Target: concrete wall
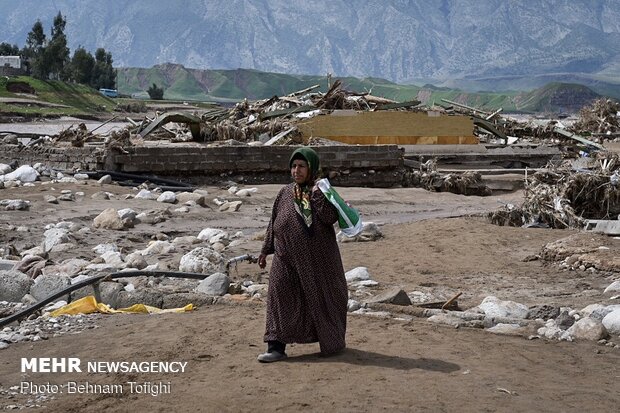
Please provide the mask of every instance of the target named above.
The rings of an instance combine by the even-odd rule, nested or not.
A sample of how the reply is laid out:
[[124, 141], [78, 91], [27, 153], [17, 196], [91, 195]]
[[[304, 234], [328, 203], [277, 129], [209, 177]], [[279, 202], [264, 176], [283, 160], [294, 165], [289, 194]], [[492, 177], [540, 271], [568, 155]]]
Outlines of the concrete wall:
[[[288, 160], [295, 147], [291, 146], [258, 147], [242, 146], [231, 146], [211, 147], [195, 146], [139, 147], [127, 148], [127, 153], [112, 152], [104, 153], [102, 148], [89, 147], [79, 148], [59, 148], [45, 147], [25, 148], [14, 145], [5, 145], [5, 150], [0, 153], [0, 162], [7, 163], [16, 160], [21, 164], [32, 164], [39, 162], [63, 170], [78, 168], [84, 171], [109, 170], [126, 173], [145, 174], [199, 184], [209, 184], [229, 179], [247, 183], [284, 183], [290, 181]], [[365, 186], [388, 187], [400, 184], [402, 178], [403, 158], [403, 151], [395, 145], [381, 145], [353, 146], [352, 145], [314, 147], [321, 159], [323, 175], [328, 176], [335, 185], [346, 186]]]

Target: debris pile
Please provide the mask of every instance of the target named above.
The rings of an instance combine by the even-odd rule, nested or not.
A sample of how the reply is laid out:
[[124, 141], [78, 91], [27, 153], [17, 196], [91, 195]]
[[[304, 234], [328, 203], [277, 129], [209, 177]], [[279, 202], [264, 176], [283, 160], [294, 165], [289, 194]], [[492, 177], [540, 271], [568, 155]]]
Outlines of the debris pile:
[[609, 99], [598, 99], [588, 106], [583, 107], [580, 111], [578, 120], [573, 124], [572, 129], [578, 133], [603, 134], [609, 135], [618, 133], [620, 130], [620, 125], [618, 113], [620, 113], [620, 104]]
[[417, 187], [424, 188], [430, 191], [439, 192], [448, 192], [467, 195], [473, 195], [486, 196], [491, 194], [491, 191], [482, 180], [481, 173], [474, 171], [465, 171], [461, 173], [451, 173], [443, 174], [437, 171], [436, 160], [429, 160], [420, 165], [419, 169], [411, 169], [403, 174], [402, 187]]
[[[506, 205], [500, 210], [490, 214], [491, 222], [498, 225], [522, 226], [545, 225], [554, 228], [583, 228], [586, 219], [617, 219], [620, 213], [620, 160], [617, 154], [599, 152], [584, 162], [572, 161], [566, 161], [557, 167], [551, 166], [534, 174], [525, 181], [525, 200], [522, 206]], [[587, 167], [579, 166], [586, 163]]]

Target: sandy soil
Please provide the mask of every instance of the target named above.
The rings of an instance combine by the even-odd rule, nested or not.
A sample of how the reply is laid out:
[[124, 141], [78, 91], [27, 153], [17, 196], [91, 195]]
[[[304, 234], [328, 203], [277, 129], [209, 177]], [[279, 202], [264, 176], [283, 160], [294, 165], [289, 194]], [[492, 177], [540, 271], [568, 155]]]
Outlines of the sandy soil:
[[[417, 317], [409, 322], [350, 314], [345, 353], [329, 358], [317, 357], [318, 345], [291, 345], [288, 361], [264, 366], [254, 359], [263, 349], [264, 306], [259, 302], [204, 306], [191, 313], [150, 316], [129, 315], [97, 316], [99, 328], [35, 343], [17, 343], [0, 352], [0, 386], [7, 388], [23, 381], [58, 384], [70, 381], [124, 385], [124, 394], [60, 394], [45, 403], [49, 411], [325, 411], [533, 411], [574, 412], [615, 411], [620, 401], [620, 350], [586, 342], [555, 342], [496, 335], [480, 330], [437, 326]], [[442, 301], [461, 291], [460, 305], [465, 308], [479, 304], [483, 297], [491, 294], [528, 305], [549, 304], [579, 308], [595, 302], [610, 302], [601, 292], [617, 275], [602, 272], [564, 271], [556, 264], [534, 258], [545, 244], [575, 233], [571, 231], [496, 227], [478, 215], [495, 209], [502, 203], [520, 203], [521, 192], [481, 198], [411, 189], [341, 188], [339, 192], [361, 210], [366, 220], [379, 223], [385, 238], [375, 242], [340, 244], [345, 270], [364, 265], [380, 285], [368, 290], [371, 295], [395, 285]], [[53, 262], [72, 257], [94, 258], [93, 245], [114, 240], [127, 251], [142, 249], [157, 232], [171, 236], [196, 235], [202, 228], [213, 227], [244, 232], [247, 242], [225, 251], [227, 258], [245, 253], [257, 254], [261, 244], [251, 236], [264, 231], [278, 185], [261, 185], [255, 195], [245, 198], [239, 213], [219, 213], [214, 204], [182, 214], [174, 213], [167, 221], [154, 225], [141, 224], [128, 231], [96, 230], [78, 240], [78, 248], [50, 255]], [[30, 211], [0, 211], [0, 239], [21, 249], [40, 244], [44, 225], [65, 219], [88, 224], [105, 208], [163, 209], [167, 207], [154, 201], [124, 200], [94, 201], [89, 195], [101, 189], [118, 194], [133, 192], [128, 188], [91, 182], [85, 185], [59, 184], [0, 190], [0, 199], [28, 199], [34, 202]], [[20, 357], [78, 357], [86, 361], [187, 361], [187, 371], [178, 374], [150, 373], [106, 374], [102, 373], [20, 374]], [[152, 395], [129, 393], [129, 382], [170, 383], [170, 394]], [[266, 280], [269, 276], [255, 265], [241, 264], [230, 275], [236, 280]], [[44, 194], [57, 194], [63, 189], [86, 192], [82, 200], [55, 205], [43, 202]], [[588, 240], [610, 248], [607, 254], [619, 254], [620, 240], [584, 233]], [[217, 196], [232, 199], [224, 187], [208, 187], [210, 200]], [[157, 258], [174, 270], [181, 253]], [[0, 398], [0, 405], [24, 403], [26, 395], [10, 400]], [[28, 226], [29, 232], [15, 232], [15, 226]]]

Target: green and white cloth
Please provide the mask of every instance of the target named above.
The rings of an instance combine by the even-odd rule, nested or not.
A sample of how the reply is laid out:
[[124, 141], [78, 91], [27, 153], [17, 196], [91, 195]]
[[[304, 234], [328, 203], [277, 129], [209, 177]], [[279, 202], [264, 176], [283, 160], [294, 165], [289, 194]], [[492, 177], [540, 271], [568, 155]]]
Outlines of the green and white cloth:
[[362, 230], [363, 225], [362, 220], [358, 211], [347, 203], [342, 198], [331, 185], [327, 178], [324, 178], [317, 181], [317, 185], [329, 201], [335, 206], [338, 211], [338, 224], [342, 232], [347, 236], [352, 237], [359, 234]]

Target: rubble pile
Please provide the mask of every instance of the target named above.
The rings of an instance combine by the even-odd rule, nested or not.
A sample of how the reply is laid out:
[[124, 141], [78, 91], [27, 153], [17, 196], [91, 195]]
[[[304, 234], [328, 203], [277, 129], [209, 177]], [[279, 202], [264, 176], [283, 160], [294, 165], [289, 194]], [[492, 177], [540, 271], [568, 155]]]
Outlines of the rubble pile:
[[620, 113], [620, 104], [609, 99], [598, 99], [588, 106], [584, 107], [580, 110], [578, 120], [573, 124], [572, 129], [577, 133], [604, 134], [610, 135], [620, 132], [620, 123], [618, 114]]
[[618, 186], [620, 179], [620, 160], [617, 154], [598, 152], [590, 160], [588, 168], [576, 167], [574, 162], [566, 161], [557, 167], [551, 166], [536, 173], [526, 180], [525, 201], [520, 207], [506, 205], [500, 210], [490, 214], [491, 222], [498, 225], [523, 226], [532, 225], [544, 225], [554, 228], [583, 228], [586, 219], [617, 219], [620, 213], [620, 190]]
[[486, 196], [491, 194], [491, 191], [483, 181], [480, 173], [475, 171], [465, 171], [461, 173], [450, 173], [444, 174], [437, 171], [436, 161], [429, 160], [422, 164], [419, 169], [411, 169], [403, 174], [402, 187], [420, 187], [435, 192], [448, 192], [466, 195], [473, 195]]

